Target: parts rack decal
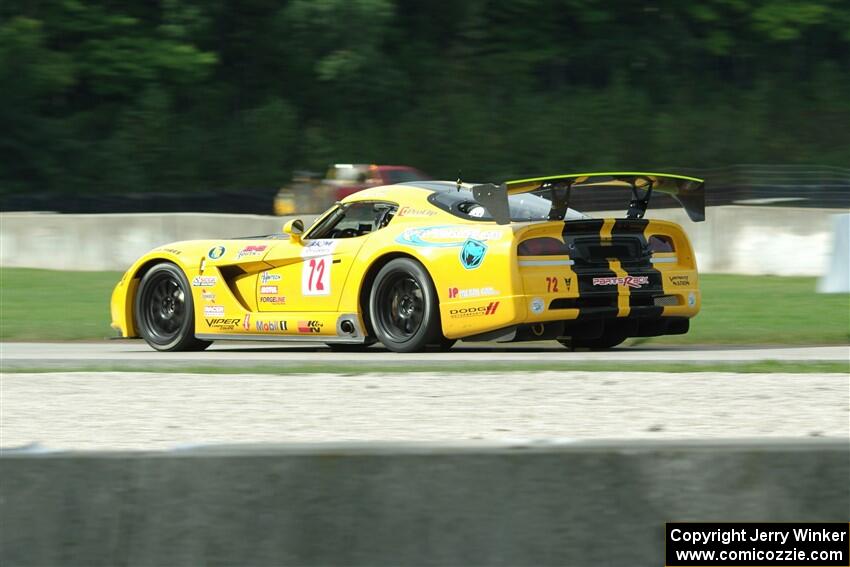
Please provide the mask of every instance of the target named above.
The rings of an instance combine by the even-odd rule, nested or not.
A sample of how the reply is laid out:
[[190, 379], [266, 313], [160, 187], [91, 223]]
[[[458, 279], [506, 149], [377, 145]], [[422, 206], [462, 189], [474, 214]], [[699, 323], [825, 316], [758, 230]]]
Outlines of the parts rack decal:
[[592, 282], [594, 286], [624, 285], [633, 288], [639, 288], [643, 285], [649, 284], [649, 278], [646, 276], [627, 276], [623, 277], [597, 277], [593, 278]]
[[237, 254], [236, 259], [240, 259], [244, 257], [252, 257], [261, 255], [267, 248], [267, 245], [249, 245], [242, 248]]

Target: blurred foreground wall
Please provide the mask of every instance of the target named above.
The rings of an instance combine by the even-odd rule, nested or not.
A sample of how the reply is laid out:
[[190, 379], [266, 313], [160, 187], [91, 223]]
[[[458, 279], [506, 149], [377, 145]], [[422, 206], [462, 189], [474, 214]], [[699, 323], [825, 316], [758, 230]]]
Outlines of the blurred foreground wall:
[[[71, 215], [41, 213], [0, 213], [0, 267], [46, 267], [71, 270], [124, 270], [143, 253], [157, 246], [177, 240], [247, 236], [279, 232], [287, 217], [197, 213]], [[822, 275], [829, 264], [834, 237], [832, 216], [842, 211], [838, 209], [771, 207], [723, 206], [707, 208], [707, 222], [691, 223], [680, 209], [662, 209], [649, 212], [648, 216], [680, 223], [692, 239], [701, 272], [718, 273], [792, 275]], [[304, 215], [305, 223], [309, 224], [315, 217]], [[609, 213], [614, 216], [622, 216], [622, 210]], [[598, 218], [606, 213], [591, 213]]]
[[850, 450], [846, 440], [811, 440], [800, 441], [660, 442], [627, 441], [534, 444], [422, 445], [401, 444], [216, 447], [161, 453], [5, 453], [0, 459], [3, 481], [0, 485], [0, 565], [21, 565], [570, 565], [655, 566], [663, 564], [663, 526], [666, 521], [846, 521], [850, 503]]

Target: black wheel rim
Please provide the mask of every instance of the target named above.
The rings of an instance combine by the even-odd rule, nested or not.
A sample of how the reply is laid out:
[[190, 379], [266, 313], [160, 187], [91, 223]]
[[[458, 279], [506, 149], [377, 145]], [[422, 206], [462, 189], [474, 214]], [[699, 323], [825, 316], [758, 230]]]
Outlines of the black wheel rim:
[[174, 275], [167, 273], [160, 273], [149, 280], [143, 292], [141, 313], [144, 324], [154, 342], [161, 343], [167, 343], [178, 337], [186, 319], [186, 312], [185, 293], [180, 283]]
[[406, 342], [416, 335], [422, 324], [425, 313], [425, 299], [423, 290], [419, 283], [413, 276], [403, 273], [388, 276], [381, 284], [377, 294], [378, 306], [378, 317], [381, 327], [393, 342]]

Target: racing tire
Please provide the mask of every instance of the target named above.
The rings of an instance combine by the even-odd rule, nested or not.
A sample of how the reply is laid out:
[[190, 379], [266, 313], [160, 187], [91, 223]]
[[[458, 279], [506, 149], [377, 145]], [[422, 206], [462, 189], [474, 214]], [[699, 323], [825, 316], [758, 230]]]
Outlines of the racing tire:
[[194, 351], [206, 349], [212, 342], [198, 339], [194, 336], [194, 308], [192, 295], [188, 280], [180, 268], [170, 263], [161, 263], [152, 267], [143, 277], [139, 285], [134, 304], [134, 315], [139, 335], [153, 348], [160, 351]]
[[369, 303], [370, 320], [375, 336], [388, 349], [395, 352], [416, 352], [425, 350], [430, 344], [437, 344], [442, 337], [439, 310], [439, 300], [431, 278], [421, 264], [409, 258], [397, 258], [387, 263], [378, 273], [370, 290]]

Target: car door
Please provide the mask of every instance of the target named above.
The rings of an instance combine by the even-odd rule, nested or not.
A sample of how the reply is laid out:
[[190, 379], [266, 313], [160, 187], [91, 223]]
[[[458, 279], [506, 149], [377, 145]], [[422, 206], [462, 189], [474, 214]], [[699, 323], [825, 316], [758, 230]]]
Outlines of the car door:
[[372, 201], [364, 201], [340, 205], [307, 233], [300, 243], [293, 240], [280, 242], [265, 256], [265, 262], [274, 267], [261, 273], [257, 280], [257, 304], [260, 312], [316, 312], [337, 310], [344, 285], [357, 254], [367, 238], [388, 222], [395, 210], [395, 204]]

